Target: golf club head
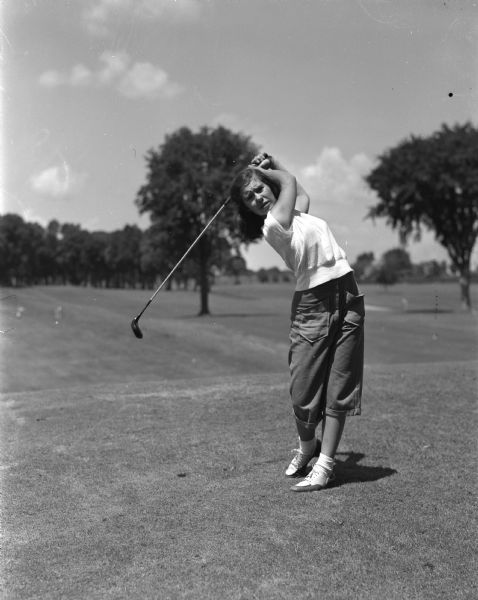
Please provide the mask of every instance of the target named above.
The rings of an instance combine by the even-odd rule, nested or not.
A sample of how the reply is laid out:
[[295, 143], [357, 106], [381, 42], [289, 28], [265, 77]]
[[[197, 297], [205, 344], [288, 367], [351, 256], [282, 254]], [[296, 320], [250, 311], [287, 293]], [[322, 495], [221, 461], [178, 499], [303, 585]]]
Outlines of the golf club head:
[[137, 317], [132, 320], [131, 325], [132, 330], [135, 336], [140, 339], [144, 337], [138, 323], [139, 319], [139, 317]]

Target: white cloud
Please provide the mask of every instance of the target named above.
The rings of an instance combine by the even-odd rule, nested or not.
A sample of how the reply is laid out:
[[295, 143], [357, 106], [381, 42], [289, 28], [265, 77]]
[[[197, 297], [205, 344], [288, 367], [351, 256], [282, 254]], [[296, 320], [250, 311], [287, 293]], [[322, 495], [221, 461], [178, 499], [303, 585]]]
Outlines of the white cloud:
[[73, 67], [69, 79], [69, 83], [73, 86], [85, 86], [90, 84], [93, 76], [90, 70], [82, 64], [78, 64]]
[[72, 68], [70, 72], [60, 72], [56, 70], [48, 70], [41, 74], [38, 81], [41, 86], [49, 88], [53, 88], [65, 85], [78, 86], [91, 84], [93, 80], [93, 73], [88, 68], [81, 64], [77, 64]]
[[41, 74], [39, 78], [39, 82], [41, 86], [48, 87], [56, 87], [63, 84], [67, 83], [67, 79], [64, 74], [62, 74], [55, 70], [48, 70]]
[[143, 97], [150, 98], [159, 96], [168, 98], [176, 95], [182, 91], [182, 87], [173, 82], [170, 82], [168, 74], [163, 70], [147, 62], [142, 63], [135, 63], [122, 78], [118, 85], [118, 90], [124, 95], [131, 98]]
[[146, 21], [157, 20], [173, 21], [197, 19], [201, 12], [201, 5], [200, 0], [94, 0], [85, 10], [83, 15], [84, 21], [89, 32], [96, 35], [105, 36], [112, 33], [110, 24], [115, 17], [126, 17]]
[[108, 51], [104, 51], [100, 56], [100, 62], [104, 65], [96, 72], [96, 78], [99, 84], [107, 85], [111, 83], [126, 71], [131, 61], [130, 56], [125, 52], [121, 52], [114, 54]]
[[69, 195], [72, 191], [76, 190], [81, 183], [84, 177], [73, 172], [67, 163], [63, 162], [62, 164], [50, 167], [34, 175], [30, 179], [30, 185], [32, 190], [44, 196], [49, 196], [55, 198], [61, 198]]
[[302, 177], [313, 200], [321, 204], [326, 203], [336, 205], [352, 205], [365, 200], [373, 202], [375, 196], [362, 179], [373, 168], [373, 161], [364, 154], [357, 154], [348, 161], [344, 158], [339, 149], [334, 147], [326, 147], [322, 151], [315, 163], [302, 169]]
[[51, 88], [66, 85], [77, 87], [82, 86], [111, 87], [115, 89], [121, 94], [130, 98], [152, 98], [156, 97], [171, 98], [182, 92], [184, 88], [177, 83], [170, 80], [168, 73], [159, 67], [147, 62], [136, 62], [132, 64], [130, 56], [125, 52], [119, 52], [115, 53], [107, 51], [100, 55], [98, 68], [93, 71], [81, 64], [75, 65], [70, 72], [64, 73], [53, 70], [46, 71], [39, 78], [40, 85]]

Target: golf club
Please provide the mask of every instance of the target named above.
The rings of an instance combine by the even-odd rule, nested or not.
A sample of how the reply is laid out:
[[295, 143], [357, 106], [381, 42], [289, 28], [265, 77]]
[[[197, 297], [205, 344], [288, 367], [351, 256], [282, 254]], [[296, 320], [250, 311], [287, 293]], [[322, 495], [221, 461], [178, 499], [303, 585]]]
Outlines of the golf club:
[[139, 320], [140, 318], [152, 302], [156, 296], [165, 285], [170, 278], [204, 234], [206, 231], [228, 203], [230, 201], [230, 197], [227, 198], [191, 245], [160, 285], [148, 301], [141, 312], [132, 320], [131, 325], [132, 330], [135, 336], [140, 339], [143, 338], [143, 334], [139, 326]]

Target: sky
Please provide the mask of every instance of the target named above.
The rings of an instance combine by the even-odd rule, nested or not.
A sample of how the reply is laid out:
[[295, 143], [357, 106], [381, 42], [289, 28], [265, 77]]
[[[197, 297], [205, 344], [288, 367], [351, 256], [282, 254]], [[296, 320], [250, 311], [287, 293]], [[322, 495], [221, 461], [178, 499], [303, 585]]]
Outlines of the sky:
[[[1, 214], [12, 212], [44, 226], [51, 220], [80, 224], [84, 229], [112, 231], [134, 223], [145, 229], [149, 224], [148, 215], [139, 215], [133, 199], [146, 180], [145, 152], [162, 144], [166, 135], [185, 125], [196, 132], [201, 126], [223, 126], [250, 136], [263, 150], [275, 156], [292, 171], [311, 196], [311, 213], [326, 220], [352, 263], [361, 252], [373, 252], [378, 259], [384, 251], [399, 246], [398, 235], [382, 222], [364, 218], [375, 200], [363, 179], [382, 153], [412, 135], [428, 136], [445, 124], [478, 123], [478, 0], [0, 0], [2, 68]], [[414, 262], [448, 259], [446, 252], [427, 231], [420, 242], [409, 243], [406, 249]], [[285, 266], [264, 241], [250, 246], [244, 253], [249, 268]], [[472, 263], [478, 264], [476, 248]]]

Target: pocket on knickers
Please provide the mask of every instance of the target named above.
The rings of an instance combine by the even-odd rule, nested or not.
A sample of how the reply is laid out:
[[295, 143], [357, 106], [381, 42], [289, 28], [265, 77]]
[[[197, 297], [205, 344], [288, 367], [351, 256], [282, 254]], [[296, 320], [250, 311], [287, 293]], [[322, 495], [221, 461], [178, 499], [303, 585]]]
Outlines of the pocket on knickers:
[[365, 319], [365, 307], [364, 294], [360, 294], [354, 295], [347, 291], [346, 293], [344, 321], [355, 327], [362, 327]]
[[301, 308], [299, 305], [292, 321], [291, 332], [297, 334], [303, 339], [310, 343], [316, 342], [328, 336], [330, 323], [330, 315], [328, 297], [317, 302], [312, 306]]

